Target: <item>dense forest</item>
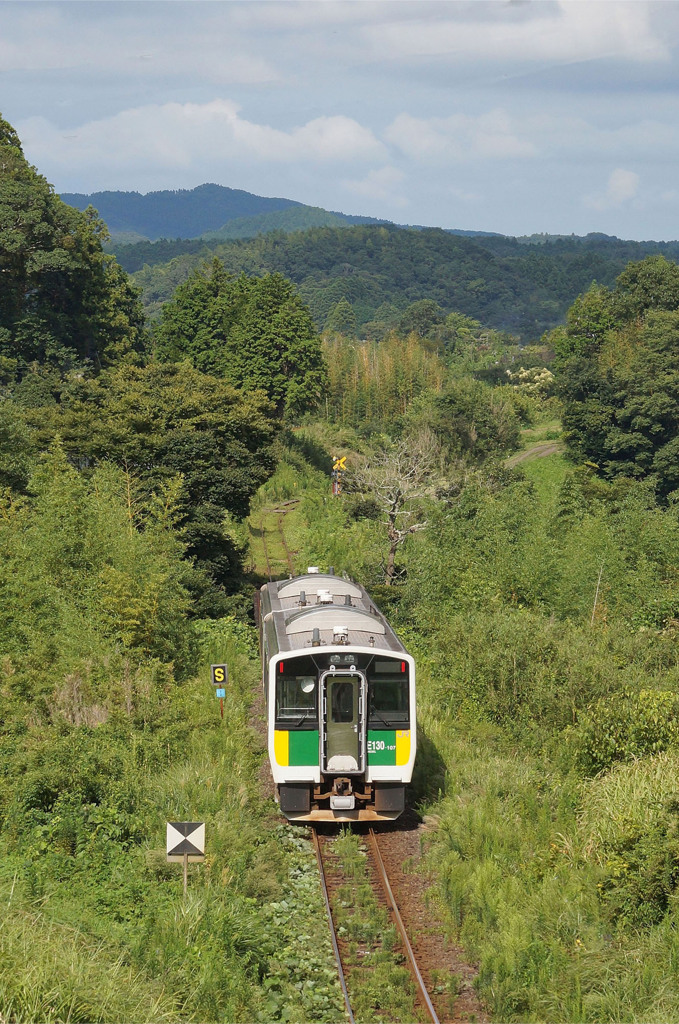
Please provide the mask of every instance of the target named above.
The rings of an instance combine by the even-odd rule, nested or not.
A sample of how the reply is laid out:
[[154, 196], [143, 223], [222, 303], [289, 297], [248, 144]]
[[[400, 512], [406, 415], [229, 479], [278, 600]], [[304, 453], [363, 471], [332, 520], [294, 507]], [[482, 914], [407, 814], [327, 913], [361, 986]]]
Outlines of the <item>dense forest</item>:
[[[437, 232], [361, 226], [240, 242], [141, 272], [158, 276], [158, 316], [147, 320], [136, 285], [105, 247], [106, 227], [92, 212], [69, 208], [25, 158], [15, 130], [0, 119], [0, 859], [0, 1014], [6, 1021], [336, 1021], [342, 1014], [310, 848], [299, 832], [281, 822], [263, 784], [266, 772], [256, 707], [258, 661], [250, 598], [259, 578], [254, 551], [265, 510], [296, 497], [285, 531], [298, 565], [336, 566], [367, 585], [417, 658], [420, 736], [412, 806], [424, 820], [425, 868], [434, 906], [478, 973], [476, 984], [490, 1018], [505, 1021], [678, 1021], [679, 763], [679, 520], [677, 512], [679, 270], [665, 252], [609, 242], [472, 240]], [[206, 820], [210, 855], [191, 877], [188, 899], [162, 848], [166, 820]], [[224, 724], [207, 678], [209, 664], [229, 660]], [[329, 495], [330, 455], [346, 453], [348, 469], [341, 497]], [[550, 327], [534, 346], [516, 340], [531, 308], [526, 334]], [[417, 528], [390, 529], [387, 507]]]
[[520, 240], [494, 236], [465, 237], [438, 229], [405, 229], [390, 225], [316, 228], [289, 235], [273, 232], [254, 239], [225, 243], [196, 240], [139, 244], [114, 248], [121, 265], [136, 278], [147, 311], [154, 315], [197, 266], [216, 255], [231, 273], [280, 273], [297, 285], [319, 328], [323, 328], [340, 300], [351, 303], [360, 336], [379, 338], [396, 325], [404, 309], [415, 300], [431, 299], [448, 312], [459, 311], [493, 328], [518, 334], [524, 341], [537, 340], [544, 331], [562, 322], [572, 301], [594, 281], [610, 287], [629, 261], [658, 253], [674, 259], [679, 253], [678, 243], [634, 243], [592, 235], [584, 239]]

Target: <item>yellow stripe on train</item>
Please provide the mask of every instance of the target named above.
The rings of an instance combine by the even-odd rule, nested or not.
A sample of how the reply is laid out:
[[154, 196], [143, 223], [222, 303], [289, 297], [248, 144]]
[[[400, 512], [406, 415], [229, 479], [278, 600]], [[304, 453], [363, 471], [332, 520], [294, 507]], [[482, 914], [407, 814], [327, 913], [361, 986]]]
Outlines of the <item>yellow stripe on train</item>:
[[276, 762], [281, 766], [289, 766], [289, 731], [285, 730], [274, 730], [274, 752]]
[[397, 766], [406, 765], [410, 757], [410, 730], [397, 730], [395, 735], [396, 737], [396, 755], [395, 762]]

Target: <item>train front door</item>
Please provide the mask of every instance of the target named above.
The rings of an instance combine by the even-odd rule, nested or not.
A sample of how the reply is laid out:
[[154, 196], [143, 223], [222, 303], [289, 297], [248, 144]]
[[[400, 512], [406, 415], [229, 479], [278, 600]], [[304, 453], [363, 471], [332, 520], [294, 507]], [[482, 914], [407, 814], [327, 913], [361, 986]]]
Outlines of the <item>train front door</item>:
[[322, 677], [323, 713], [323, 770], [332, 773], [359, 773], [365, 770], [365, 738], [364, 734], [366, 681], [362, 673], [328, 672]]

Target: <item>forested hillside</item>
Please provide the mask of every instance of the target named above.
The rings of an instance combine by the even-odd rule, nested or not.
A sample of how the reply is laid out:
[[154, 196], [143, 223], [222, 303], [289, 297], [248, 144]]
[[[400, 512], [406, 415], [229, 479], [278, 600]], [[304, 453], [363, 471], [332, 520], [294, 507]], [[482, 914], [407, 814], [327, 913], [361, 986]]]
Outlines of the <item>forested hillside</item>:
[[159, 191], [142, 195], [136, 192], [100, 192], [87, 195], [65, 193], [60, 197], [64, 203], [84, 211], [89, 206], [95, 207], [113, 235], [131, 231], [152, 240], [160, 238], [191, 238], [222, 227], [228, 220], [256, 216], [303, 205], [283, 198], [265, 198], [237, 189], [233, 189], [213, 184], [205, 184], [191, 190]]
[[124, 242], [163, 239], [194, 239], [200, 236], [224, 238], [250, 237], [272, 230], [295, 231], [313, 226], [376, 222], [375, 218], [344, 215], [309, 206], [293, 200], [258, 196], [245, 191], [214, 184], [205, 184], [190, 190], [167, 190], [142, 194], [135, 192], [100, 192], [87, 195], [65, 193], [61, 197], [64, 203], [84, 212], [91, 205], [106, 223], [113, 238]]
[[[242, 525], [253, 496], [277, 465], [282, 413], [262, 389], [232, 386], [233, 362], [243, 361], [236, 339], [210, 374], [183, 362], [154, 361], [135, 287], [102, 245], [107, 235], [101, 222], [66, 205], [27, 160], [13, 127], [0, 119], [0, 509], [0, 854], [0, 1019], [8, 1021], [139, 1021], [297, 1019], [334, 1021], [339, 1006], [312, 859], [290, 830], [278, 827], [259, 785], [263, 742], [249, 724], [257, 674], [249, 615], [252, 591]], [[320, 343], [292, 286], [275, 278], [256, 322], [261, 335], [274, 335], [285, 319], [289, 346], [298, 343], [322, 371]], [[191, 877], [190, 913], [177, 874], [165, 863], [163, 839], [167, 819], [205, 819], [211, 839], [209, 861]], [[209, 662], [228, 660], [232, 673], [224, 729], [207, 679]], [[286, 384], [309, 409], [316, 400], [304, 380], [289, 366]], [[248, 307], [231, 295], [231, 325], [245, 343]], [[240, 281], [240, 298], [267, 287], [267, 277]], [[309, 971], [319, 976], [319, 984], [299, 994]], [[294, 941], [298, 967], [283, 954]]]
[[325, 326], [337, 303], [345, 299], [351, 304], [361, 336], [379, 336], [396, 325], [404, 309], [415, 300], [432, 299], [447, 312], [458, 311], [495, 328], [515, 333], [530, 341], [564, 320], [569, 304], [594, 280], [609, 287], [630, 259], [640, 259], [649, 253], [663, 252], [671, 258], [679, 254], [679, 247], [673, 243], [629, 243], [597, 236], [531, 243], [495, 236], [467, 238], [437, 229], [405, 229], [392, 226], [357, 226], [349, 229], [318, 228], [287, 236], [275, 232], [255, 239], [205, 246], [193, 241], [119, 247], [118, 258], [141, 288], [145, 308], [153, 315], [200, 263], [216, 255], [231, 273], [279, 272], [297, 284], [320, 329]]

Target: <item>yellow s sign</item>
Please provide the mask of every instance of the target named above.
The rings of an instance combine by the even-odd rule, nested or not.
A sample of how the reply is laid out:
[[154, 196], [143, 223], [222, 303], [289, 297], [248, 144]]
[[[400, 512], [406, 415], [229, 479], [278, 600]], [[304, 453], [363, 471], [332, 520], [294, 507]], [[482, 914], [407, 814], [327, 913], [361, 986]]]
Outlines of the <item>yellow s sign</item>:
[[228, 680], [228, 670], [227, 665], [211, 665], [212, 683], [215, 686], [223, 686]]

